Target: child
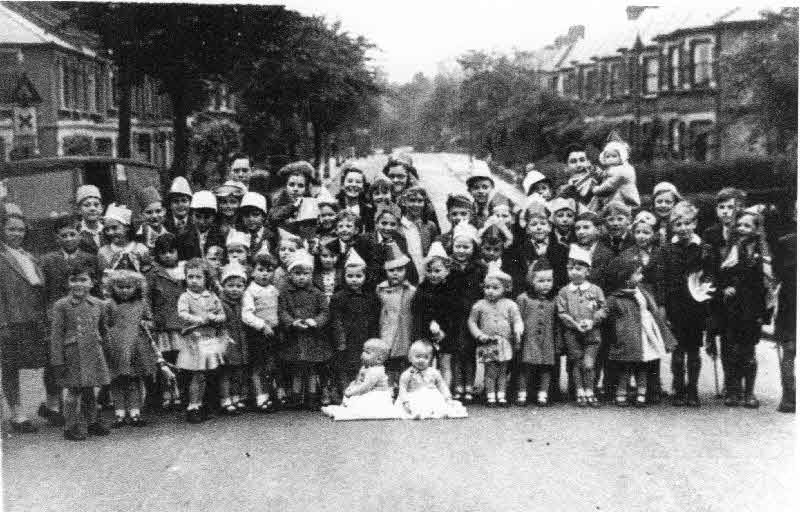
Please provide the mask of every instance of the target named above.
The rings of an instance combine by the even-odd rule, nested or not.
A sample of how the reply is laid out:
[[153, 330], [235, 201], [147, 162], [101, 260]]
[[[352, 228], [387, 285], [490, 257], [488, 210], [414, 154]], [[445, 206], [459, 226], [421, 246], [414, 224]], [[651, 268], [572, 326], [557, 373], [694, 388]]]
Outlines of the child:
[[450, 386], [452, 382], [452, 371], [456, 320], [458, 313], [459, 291], [452, 288], [448, 282], [452, 260], [446, 253], [440, 242], [434, 242], [426, 258], [425, 277], [418, 287], [412, 302], [412, 310], [414, 330], [413, 337], [417, 339], [429, 339], [433, 345], [445, 383]]
[[727, 356], [725, 382], [726, 394], [725, 405], [730, 406], [740, 405], [749, 408], [756, 408], [760, 405], [753, 393], [757, 371], [755, 348], [761, 337], [761, 324], [769, 321], [766, 305], [767, 296], [770, 289], [765, 282], [771, 279], [771, 259], [766, 244], [762, 216], [745, 209], [737, 215], [735, 241], [726, 258], [721, 264], [717, 284], [722, 293], [725, 316], [727, 350], [723, 354]]
[[187, 232], [191, 231], [191, 219], [189, 215], [192, 196], [192, 191], [187, 179], [182, 176], [177, 176], [172, 182], [166, 198], [170, 207], [165, 220], [165, 226], [167, 230], [179, 237], [183, 235]]
[[376, 177], [370, 186], [369, 191], [369, 195], [373, 211], [377, 212], [379, 208], [393, 204], [392, 193], [392, 182], [386, 177], [381, 175]]
[[[213, 282], [213, 289], [219, 289], [219, 282], [221, 275], [221, 269], [225, 260], [225, 250], [223, 246], [213, 245], [208, 247], [205, 257], [203, 259], [207, 266]], [[235, 260], [240, 262], [240, 257]]]
[[[71, 215], [63, 215], [56, 218], [54, 222], [57, 249], [42, 256], [40, 260], [40, 265], [44, 279], [44, 288], [45, 300], [48, 310], [52, 309], [56, 301], [69, 293], [69, 284], [68, 275], [70, 264], [76, 262], [88, 268], [96, 268], [96, 256], [80, 250], [81, 241], [78, 221]], [[44, 372], [44, 379], [46, 394], [46, 403], [41, 405], [39, 409], [39, 415], [48, 420], [50, 424], [57, 426], [63, 426], [64, 419], [61, 410], [60, 399], [61, 391], [49, 365]], [[94, 269], [91, 274], [96, 275]]]
[[81, 218], [79, 230], [80, 240], [79, 245], [79, 249], [89, 254], [96, 255], [103, 242], [102, 237], [103, 229], [102, 218], [103, 208], [101, 196], [99, 189], [94, 185], [81, 185], [76, 192], [76, 202]]
[[656, 245], [664, 245], [671, 239], [672, 235], [669, 219], [671, 212], [675, 205], [683, 199], [674, 184], [667, 182], [661, 182], [654, 186], [652, 197], [653, 203], [653, 212], [657, 221], [655, 226], [658, 236], [656, 240]]
[[227, 236], [225, 243], [228, 262], [236, 262], [242, 265], [249, 265], [251, 241], [251, 238], [249, 234], [235, 230], [230, 230]]
[[51, 312], [50, 363], [61, 387], [66, 389], [64, 408], [65, 422], [64, 438], [69, 440], [82, 441], [86, 439], [87, 434], [102, 436], [108, 435], [111, 431], [101, 422], [94, 389], [110, 383], [108, 368], [103, 350], [108, 306], [101, 300], [91, 296], [89, 292], [93, 285], [92, 270], [78, 262], [73, 262], [68, 273], [69, 294], [55, 302]]
[[552, 228], [546, 204], [541, 201], [535, 194], [531, 198], [522, 212], [521, 222], [526, 232], [516, 247], [516, 260], [519, 266], [514, 274], [521, 277], [526, 275], [527, 271], [534, 262], [542, 258], [546, 258], [554, 270], [554, 288], [559, 289], [567, 283], [567, 277], [566, 266], [568, 249], [557, 243], [551, 243], [551, 235]]
[[697, 302], [690, 292], [687, 282], [689, 275], [703, 271], [709, 276], [710, 258], [710, 250], [695, 233], [698, 209], [693, 205], [684, 201], [676, 205], [671, 214], [670, 221], [674, 235], [670, 243], [662, 248], [664, 271], [664, 291], [666, 314], [678, 344], [672, 355], [672, 367], [674, 392], [673, 405], [678, 406], [686, 405], [700, 407], [697, 387], [701, 366], [700, 350], [707, 311], [707, 305]]
[[550, 201], [549, 206], [551, 213], [550, 220], [554, 228], [551, 233], [551, 241], [568, 248], [570, 244], [575, 242], [575, 237], [573, 229], [575, 223], [576, 211], [575, 201], [572, 199], [566, 199], [559, 197]]
[[168, 232], [164, 225], [166, 214], [166, 210], [163, 205], [161, 196], [156, 188], [152, 186], [147, 186], [142, 191], [142, 214], [144, 222], [139, 228], [136, 233], [135, 240], [152, 249], [157, 237]]
[[511, 290], [511, 276], [497, 270], [488, 272], [484, 281], [484, 298], [475, 303], [470, 313], [468, 324], [471, 333], [477, 341], [476, 362], [485, 364], [485, 378], [487, 394], [487, 405], [491, 407], [497, 405], [503, 407], [507, 406], [506, 393], [506, 376], [508, 362], [513, 358], [513, 347], [519, 347], [524, 326], [517, 303], [503, 296]]
[[[372, 266], [370, 277], [375, 281], [380, 282], [386, 279], [386, 274], [384, 269], [385, 257], [388, 251], [399, 252], [405, 255], [408, 261], [406, 271], [407, 277], [410, 283], [416, 284], [419, 277], [415, 266], [408, 255], [408, 246], [405, 237], [399, 232], [401, 215], [400, 210], [395, 204], [380, 206], [375, 215], [375, 232], [368, 237], [370, 247], [367, 262]], [[405, 359], [405, 350], [402, 355]]]
[[277, 344], [278, 310], [278, 290], [273, 284], [274, 273], [277, 266], [277, 260], [270, 254], [261, 253], [255, 256], [251, 281], [244, 292], [242, 299], [241, 319], [246, 326], [245, 335], [251, 371], [250, 377], [255, 397], [256, 409], [261, 412], [273, 412], [274, 404], [264, 383], [271, 383], [275, 381], [276, 364], [274, 351]]
[[594, 212], [586, 211], [581, 213], [577, 216], [574, 228], [576, 241], [576, 245], [587, 252], [591, 255], [591, 270], [588, 279], [588, 281], [603, 288], [605, 286], [604, 281], [604, 272], [607, 265], [614, 257], [612, 251], [607, 247], [599, 242], [600, 234], [600, 228], [603, 222]]
[[632, 219], [631, 208], [621, 201], [609, 201], [600, 215], [604, 219], [607, 233], [601, 240], [601, 244], [608, 248], [614, 256], [618, 256], [621, 252], [631, 246], [635, 245], [630, 229]]
[[316, 287], [321, 290], [329, 301], [334, 292], [339, 289], [342, 277], [341, 273], [337, 268], [337, 259], [336, 249], [337, 239], [331, 242], [319, 246], [315, 258], [315, 271], [313, 277], [313, 282]]
[[520, 354], [521, 365], [518, 381], [518, 388], [516, 404], [522, 406], [526, 404], [528, 383], [535, 373], [538, 377], [538, 387], [536, 403], [539, 406], [547, 406], [550, 402], [548, 393], [551, 383], [551, 377], [554, 365], [561, 362], [556, 347], [556, 312], [555, 303], [552, 297], [553, 285], [553, 271], [547, 260], [539, 260], [530, 267], [527, 277], [528, 289], [517, 297], [517, 302], [524, 325], [524, 336], [520, 347], [516, 347]]
[[616, 405], [623, 407], [628, 405], [627, 389], [633, 375], [635, 376], [637, 391], [635, 403], [636, 407], [645, 407], [648, 402], [648, 383], [652, 365], [659, 365], [659, 359], [675, 348], [677, 344], [665, 322], [654, 299], [646, 290], [638, 286], [643, 277], [641, 264], [639, 259], [621, 256], [613, 260], [610, 266], [609, 286], [613, 289], [608, 298], [608, 317], [613, 323], [613, 333], [611, 337], [608, 358], [621, 366], [617, 388]]
[[487, 271], [496, 270], [501, 270], [512, 275], [512, 293], [517, 291], [518, 282], [520, 281], [519, 276], [515, 275], [518, 265], [515, 265], [514, 255], [511, 249], [513, 241], [513, 236], [507, 226], [497, 218], [490, 217], [478, 232], [480, 239], [480, 244], [481, 262], [486, 265]]
[[602, 181], [592, 188], [592, 193], [601, 198], [602, 202], [606, 203], [614, 201], [619, 201], [629, 206], [640, 206], [640, 199], [636, 183], [636, 172], [629, 162], [629, 146], [622, 139], [612, 139], [605, 146], [600, 156], [600, 164], [606, 167]]
[[600, 287], [588, 281], [591, 264], [591, 256], [584, 250], [573, 244], [570, 249], [567, 267], [570, 283], [559, 290], [556, 300], [556, 308], [563, 327], [563, 334], [569, 357], [573, 362], [573, 377], [576, 387], [576, 400], [579, 407], [588, 405], [595, 407], [600, 406], [594, 393], [595, 377], [595, 367], [601, 342], [600, 325], [606, 317], [605, 297]]
[[274, 244], [274, 235], [265, 225], [267, 217], [267, 213], [266, 198], [261, 194], [254, 192], [248, 192], [243, 197], [240, 205], [239, 212], [245, 232], [250, 238], [249, 254], [254, 255], [260, 252], [271, 252], [271, 248]]
[[304, 250], [295, 253], [287, 268], [290, 283], [279, 292], [278, 309], [279, 322], [285, 337], [279, 352], [280, 359], [288, 364], [292, 376], [294, 393], [308, 410], [317, 408], [316, 388], [322, 367], [333, 355], [328, 339], [322, 334], [329, 318], [328, 302], [323, 293], [312, 284], [314, 265], [312, 256]]
[[317, 203], [318, 211], [317, 227], [315, 236], [317, 240], [336, 238], [337, 217], [339, 209], [339, 204], [335, 197], [327, 189], [323, 187], [318, 195], [316, 199]]
[[145, 245], [131, 240], [131, 222], [132, 212], [126, 206], [118, 206], [112, 203], [108, 207], [104, 216], [104, 226], [103, 231], [108, 243], [102, 245], [98, 251], [98, 269], [101, 274], [108, 270], [126, 269], [141, 272], [149, 271], [150, 257], [149, 249]]
[[526, 167], [527, 172], [522, 184], [523, 190], [528, 197], [533, 194], [537, 194], [546, 201], [551, 201], [554, 195], [553, 190], [552, 181], [543, 174], [533, 168], [533, 164], [529, 164]]
[[343, 280], [344, 286], [332, 296], [330, 303], [331, 327], [333, 343], [337, 351], [334, 363], [334, 372], [339, 396], [343, 393], [348, 383], [352, 380], [358, 371], [360, 359], [360, 340], [373, 338], [378, 335], [378, 328], [381, 306], [375, 291], [365, 287], [366, 275], [366, 263], [352, 248], [344, 265]]
[[232, 341], [227, 346], [224, 356], [225, 362], [222, 373], [220, 405], [224, 414], [237, 415], [245, 410], [246, 406], [242, 398], [244, 385], [244, 374], [249, 368], [249, 344], [246, 338], [244, 329], [242, 299], [247, 283], [247, 272], [244, 266], [235, 261], [221, 268], [221, 276], [222, 304], [225, 316], [225, 328]]
[[186, 234], [180, 237], [178, 243], [180, 260], [187, 260], [198, 257], [204, 258], [211, 246], [225, 246], [225, 237], [215, 221], [217, 213], [217, 200], [211, 192], [203, 190], [195, 193], [190, 204], [193, 230], [186, 230]]
[[372, 418], [397, 418], [397, 412], [392, 402], [392, 389], [384, 365], [390, 350], [388, 345], [379, 338], [368, 339], [364, 344], [361, 356], [361, 367], [355, 380], [350, 383], [344, 391], [344, 398], [342, 404], [338, 406], [328, 406], [322, 409], [323, 413], [337, 420]]
[[411, 305], [416, 289], [406, 278], [408, 264], [410, 260], [407, 255], [399, 251], [393, 246], [389, 246], [383, 259], [387, 279], [377, 285], [376, 290], [381, 306], [379, 325], [380, 338], [390, 347], [389, 357], [387, 361], [387, 366], [392, 383], [396, 386], [400, 374], [404, 365], [408, 348], [411, 342], [412, 320]]
[[273, 281], [274, 286], [280, 291], [284, 290], [289, 283], [288, 278], [288, 266], [292, 261], [296, 252], [304, 248], [301, 238], [281, 228], [279, 231], [279, 238], [277, 254], [279, 266], [276, 268]]
[[474, 224], [478, 228], [482, 227], [484, 222], [490, 215], [490, 202], [495, 190], [495, 182], [487, 166], [483, 165], [475, 168], [466, 181], [466, 185], [469, 193], [473, 197], [475, 208], [475, 213], [473, 217]]
[[[744, 208], [747, 198], [746, 193], [739, 189], [728, 187], [719, 191], [716, 196], [716, 209], [717, 223], [705, 229], [701, 239], [709, 245], [711, 260], [711, 270], [714, 276], [719, 275], [721, 262], [725, 259], [734, 243], [736, 231], [736, 219], [739, 212]], [[726, 315], [721, 295], [717, 292], [709, 304], [710, 314], [707, 329], [706, 349], [709, 355], [715, 356], [720, 353], [722, 362], [723, 374], [728, 375], [727, 366], [729, 347], [726, 336], [727, 328], [725, 324]], [[717, 350], [717, 340], [719, 336], [721, 352]]]
[[[175, 364], [182, 345], [182, 338], [180, 334], [183, 326], [177, 314], [178, 301], [185, 288], [185, 275], [183, 266], [178, 260], [177, 237], [170, 232], [157, 238], [154, 247], [154, 264], [151, 270], [147, 275], [147, 288], [151, 310], [153, 314], [153, 327], [159, 353], [169, 364]], [[162, 400], [161, 404], [163, 408], [180, 405], [180, 394], [178, 386], [169, 386], [162, 379], [160, 388]]]
[[242, 198], [247, 191], [246, 186], [240, 182], [232, 181], [227, 181], [213, 191], [217, 202], [218, 212], [216, 223], [222, 236], [226, 236], [232, 230], [242, 228], [238, 218], [238, 212], [240, 203]]
[[797, 234], [793, 232], [779, 238], [775, 253], [775, 274], [780, 286], [778, 292], [778, 305], [775, 320], [775, 337], [783, 350], [783, 355], [780, 361], [780, 367], [782, 395], [777, 411], [783, 413], [796, 413], [795, 359], [796, 353], [796, 334], [797, 268]]
[[450, 193], [447, 197], [446, 202], [447, 218], [450, 223], [451, 227], [450, 231], [441, 235], [439, 239], [446, 251], [451, 252], [453, 248], [453, 229], [462, 222], [471, 223], [474, 215], [474, 201], [471, 195], [460, 193]]
[[412, 419], [441, 418], [458, 418], [467, 417], [466, 409], [458, 402], [452, 400], [449, 388], [439, 371], [433, 365], [434, 349], [430, 344], [421, 340], [417, 340], [409, 347], [408, 360], [412, 365], [400, 375], [398, 396], [396, 403], [401, 412], [401, 416]]
[[[657, 220], [655, 216], [646, 210], [642, 210], [636, 216], [633, 222], [632, 229], [635, 245], [621, 252], [620, 258], [638, 260], [642, 267], [642, 278], [638, 285], [641, 289], [646, 290], [660, 308], [660, 315], [664, 315], [663, 306], [664, 302], [663, 289], [663, 258], [659, 246], [659, 240], [656, 232]], [[648, 369], [647, 402], [656, 403], [661, 400], [660, 361], [656, 359], [647, 364]], [[609, 286], [608, 290], [613, 291], [613, 287]]]
[[473, 305], [482, 295], [482, 284], [487, 272], [486, 266], [479, 262], [475, 256], [478, 250], [477, 230], [465, 219], [454, 226], [451, 233], [452, 243], [451, 255], [453, 263], [450, 272], [445, 280], [447, 287], [457, 293], [457, 300], [453, 303], [454, 313], [449, 342], [452, 346], [452, 381], [454, 389], [454, 399], [470, 403], [473, 399], [473, 388], [475, 365], [475, 345], [466, 320], [468, 318]]
[[186, 290], [180, 297], [177, 306], [178, 316], [184, 326], [182, 333], [183, 341], [177, 360], [176, 366], [188, 372], [190, 376], [189, 396], [186, 415], [187, 422], [200, 423], [208, 416], [201, 411], [205, 388], [207, 371], [216, 369], [222, 364], [226, 346], [230, 339], [221, 327], [226, 319], [222, 303], [216, 294], [208, 289], [211, 279], [207, 268], [202, 260], [196, 258], [186, 262], [185, 268]]
[[[127, 270], [112, 271], [110, 278], [111, 298], [109, 302], [108, 331], [106, 339], [105, 350], [111, 381], [111, 394], [115, 408], [115, 419], [111, 427], [119, 428], [127, 424], [136, 427], [144, 426], [146, 421], [141, 418], [141, 412], [144, 402], [144, 380], [153, 376], [158, 362], [162, 360], [143, 329], [149, 329], [152, 324], [150, 310], [143, 295], [144, 278], [141, 274]], [[164, 366], [165, 372], [170, 371]]]
[[432, 220], [423, 221], [423, 211], [428, 198], [427, 194], [423, 188], [417, 185], [412, 185], [404, 190], [400, 198], [400, 203], [402, 214], [400, 221], [400, 231], [406, 241], [408, 248], [408, 253], [416, 269], [418, 276], [422, 276], [424, 272], [424, 257], [427, 253], [433, 241], [438, 235], [438, 229]]

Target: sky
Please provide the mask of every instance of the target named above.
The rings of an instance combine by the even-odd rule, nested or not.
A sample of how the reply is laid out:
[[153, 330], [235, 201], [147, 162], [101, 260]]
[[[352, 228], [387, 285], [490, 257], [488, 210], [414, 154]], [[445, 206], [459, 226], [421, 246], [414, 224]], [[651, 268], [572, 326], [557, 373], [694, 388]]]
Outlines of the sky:
[[[389, 2], [382, 0], [283, 0], [283, 5], [307, 15], [324, 15], [329, 22], [341, 20], [343, 29], [355, 34], [363, 35], [380, 48], [371, 54], [374, 62], [386, 71], [391, 82], [407, 82], [418, 70], [433, 77], [440, 62], [454, 62], [455, 58], [471, 49], [495, 50], [505, 52], [514, 49], [533, 50], [550, 43], [572, 25], [585, 24], [589, 30], [610, 30], [626, 21], [625, 6], [636, 2], [613, 0], [598, 2], [567, 0], [550, 0], [543, 2], [531, 0], [396, 0]], [[641, 2], [654, 5], [659, 3]]]

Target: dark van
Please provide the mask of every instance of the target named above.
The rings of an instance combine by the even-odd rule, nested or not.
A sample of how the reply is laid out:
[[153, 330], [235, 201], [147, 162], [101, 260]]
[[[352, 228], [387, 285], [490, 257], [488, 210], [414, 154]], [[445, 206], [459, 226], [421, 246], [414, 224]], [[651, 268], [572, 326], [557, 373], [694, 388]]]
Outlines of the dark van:
[[91, 184], [99, 188], [103, 197], [103, 204], [107, 205], [113, 202], [126, 205], [133, 210], [135, 220], [142, 210], [142, 189], [151, 185], [162, 191], [162, 177], [166, 171], [155, 165], [134, 160], [97, 156], [81, 156], [26, 159], [10, 162], [0, 162], [0, 177], [8, 191], [7, 201], [19, 204], [29, 221], [30, 229], [25, 244], [30, 251], [39, 254], [55, 248], [51, 217], [68, 212], [77, 212], [74, 203], [75, 192], [80, 185]]

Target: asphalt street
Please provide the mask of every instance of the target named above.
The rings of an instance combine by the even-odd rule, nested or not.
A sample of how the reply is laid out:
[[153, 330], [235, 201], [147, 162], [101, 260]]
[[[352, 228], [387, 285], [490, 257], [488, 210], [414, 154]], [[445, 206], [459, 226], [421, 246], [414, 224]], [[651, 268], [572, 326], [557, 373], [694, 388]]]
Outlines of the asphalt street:
[[[771, 341], [758, 345], [759, 377], [756, 393], [763, 403], [760, 409], [725, 408], [715, 397], [712, 362], [705, 358], [701, 386], [703, 405], [700, 409], [674, 408], [666, 404], [643, 409], [620, 409], [610, 405], [594, 411], [563, 403], [544, 409], [533, 408], [487, 409], [481, 406], [469, 407], [470, 418], [461, 420], [334, 422], [319, 413], [289, 411], [266, 415], [251, 413], [238, 417], [221, 417], [199, 425], [186, 424], [178, 412], [151, 417], [148, 427], [115, 429], [110, 436], [77, 443], [62, 440], [60, 428], [42, 426], [39, 434], [5, 436], [2, 442], [4, 507], [8, 511], [269, 510], [292, 511], [479, 511], [554, 510], [584, 511], [618, 510], [667, 511], [794, 510], [795, 416], [774, 412], [779, 398], [777, 354]], [[450, 191], [464, 186], [452, 166], [457, 156], [414, 155], [436, 204]], [[24, 372], [24, 401], [32, 416], [43, 394], [39, 372]], [[665, 388], [670, 386], [668, 363], [662, 363]]]

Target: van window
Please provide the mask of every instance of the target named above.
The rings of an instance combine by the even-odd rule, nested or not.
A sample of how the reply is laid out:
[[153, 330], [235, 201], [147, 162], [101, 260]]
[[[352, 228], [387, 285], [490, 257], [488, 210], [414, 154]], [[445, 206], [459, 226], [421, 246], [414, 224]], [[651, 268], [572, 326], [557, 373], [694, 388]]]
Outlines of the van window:
[[74, 183], [72, 170], [56, 170], [51, 172], [38, 173], [29, 175], [22, 175], [8, 176], [7, 181], [10, 200], [20, 205], [26, 217], [33, 219], [49, 217], [52, 212], [60, 213], [68, 213], [73, 211]]

